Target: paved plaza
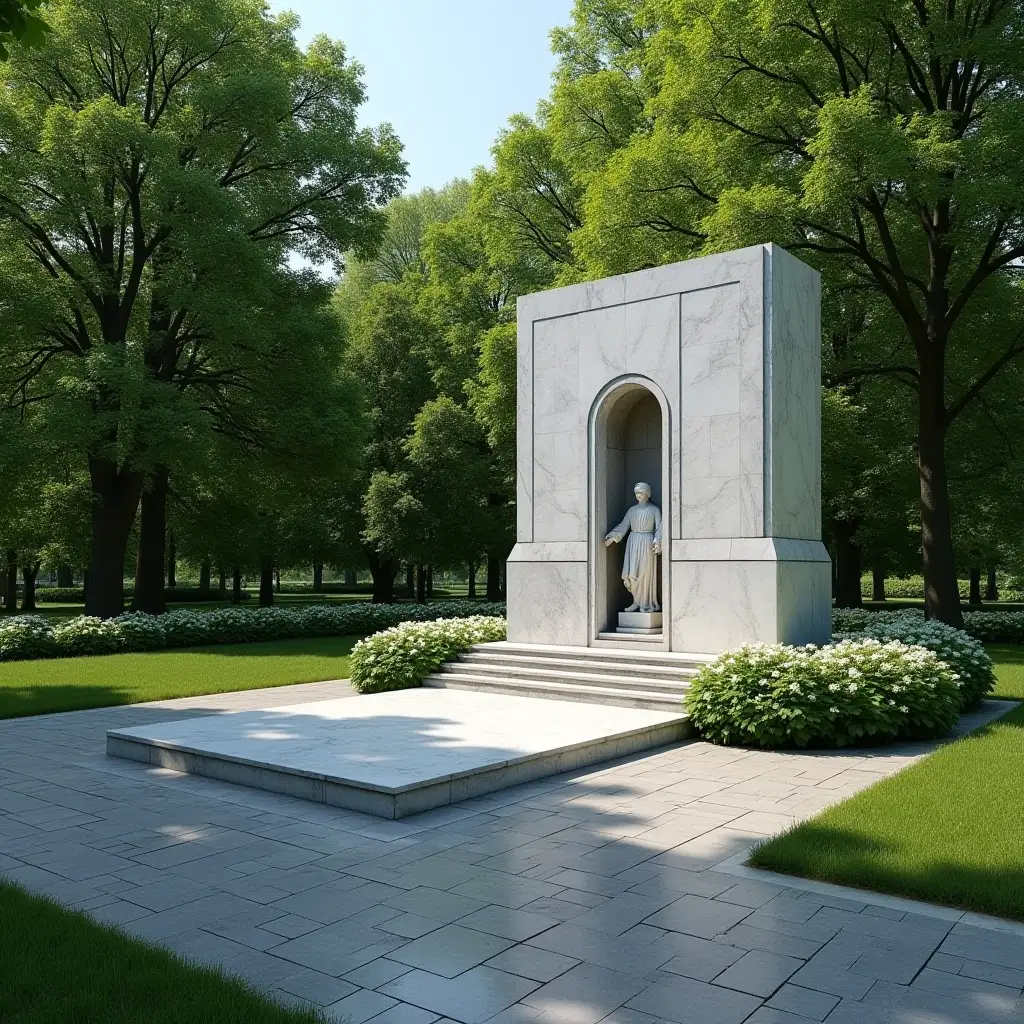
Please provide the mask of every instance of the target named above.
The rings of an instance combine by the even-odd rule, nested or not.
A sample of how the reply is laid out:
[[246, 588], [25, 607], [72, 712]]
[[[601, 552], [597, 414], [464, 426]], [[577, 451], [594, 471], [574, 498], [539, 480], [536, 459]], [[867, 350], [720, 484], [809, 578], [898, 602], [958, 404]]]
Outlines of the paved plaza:
[[[104, 754], [106, 729], [162, 723], [196, 715], [344, 697], [348, 684], [333, 682], [0, 722], [0, 875], [200, 962], [220, 964], [289, 1003], [317, 1003], [339, 1022], [503, 1024], [653, 1024], [658, 1021], [704, 1024], [1024, 1023], [1024, 928], [957, 912], [763, 876], [738, 866], [750, 844], [905, 766], [930, 748], [924, 744], [825, 754], [750, 752], [691, 742], [534, 782], [395, 822], [115, 758]], [[964, 725], [976, 725], [1006, 708], [991, 701]]]

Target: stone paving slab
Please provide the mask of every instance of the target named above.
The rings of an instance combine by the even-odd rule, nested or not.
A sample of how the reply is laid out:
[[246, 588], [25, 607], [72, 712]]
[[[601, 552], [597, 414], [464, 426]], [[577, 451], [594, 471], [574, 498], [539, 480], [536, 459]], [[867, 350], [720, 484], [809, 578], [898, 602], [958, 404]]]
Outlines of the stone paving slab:
[[[875, 1024], [1022, 1024], [1024, 1020], [1024, 926], [938, 907], [743, 868], [748, 847], [782, 820], [792, 822], [913, 762], [933, 748], [924, 744], [832, 753], [767, 753], [687, 743], [534, 782], [395, 821], [105, 756], [104, 732], [238, 710], [347, 698], [348, 684], [331, 682], [0, 722], [0, 875], [202, 963], [217, 963], [291, 1006], [307, 999], [340, 1023], [433, 1024], [689, 1024]], [[1010, 706], [991, 701], [960, 730], [983, 724]]]

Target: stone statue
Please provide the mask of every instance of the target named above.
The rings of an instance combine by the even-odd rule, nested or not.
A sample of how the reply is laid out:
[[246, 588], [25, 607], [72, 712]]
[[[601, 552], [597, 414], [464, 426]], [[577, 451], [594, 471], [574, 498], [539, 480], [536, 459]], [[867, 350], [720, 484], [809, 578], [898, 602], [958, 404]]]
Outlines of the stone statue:
[[640, 481], [634, 488], [637, 504], [629, 508], [624, 519], [604, 537], [606, 546], [619, 542], [629, 534], [625, 549], [622, 572], [623, 583], [633, 598], [633, 603], [625, 611], [658, 612], [660, 608], [657, 597], [657, 557], [661, 551], [661, 513], [659, 508], [650, 502], [651, 486]]

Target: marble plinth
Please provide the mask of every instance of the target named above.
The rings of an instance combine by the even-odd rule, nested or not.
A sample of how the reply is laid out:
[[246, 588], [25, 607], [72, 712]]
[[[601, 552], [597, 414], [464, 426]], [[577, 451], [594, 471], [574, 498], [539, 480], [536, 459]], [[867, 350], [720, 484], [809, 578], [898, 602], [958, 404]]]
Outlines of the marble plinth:
[[617, 627], [616, 632], [629, 634], [652, 635], [662, 633], [662, 612], [619, 612], [617, 618]]
[[[830, 635], [829, 559], [821, 542], [820, 447], [820, 286], [817, 272], [770, 243], [526, 296], [517, 308], [517, 542], [508, 562], [508, 639], [517, 643], [650, 648], [655, 641], [665, 652], [714, 653], [744, 642], [823, 643]], [[652, 486], [652, 500], [662, 511], [659, 598], [664, 614], [661, 634], [621, 634], [615, 614], [630, 601], [621, 584], [622, 550], [605, 548], [604, 537], [633, 502], [632, 487], [641, 480]]]
[[459, 690], [414, 689], [197, 718], [157, 725], [112, 730], [107, 733], [107, 754], [389, 818], [398, 818], [475, 796], [677, 741], [686, 734], [687, 719], [680, 713]]

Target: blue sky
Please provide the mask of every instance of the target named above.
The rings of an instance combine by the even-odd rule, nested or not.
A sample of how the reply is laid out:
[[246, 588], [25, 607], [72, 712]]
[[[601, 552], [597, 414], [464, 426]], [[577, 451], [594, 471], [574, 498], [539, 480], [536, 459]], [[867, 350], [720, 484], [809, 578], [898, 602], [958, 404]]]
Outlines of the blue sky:
[[364, 65], [368, 99], [363, 109], [364, 124], [391, 122], [404, 145], [409, 168], [408, 190], [440, 186], [455, 176], [468, 176], [474, 166], [490, 162], [490, 146], [510, 115], [518, 112], [533, 113], [538, 101], [548, 95], [554, 62], [548, 36], [552, 27], [568, 24], [571, 0], [346, 0], [270, 0], [273, 10], [291, 9], [302, 18], [301, 43], [322, 32], [345, 42], [351, 56]]

